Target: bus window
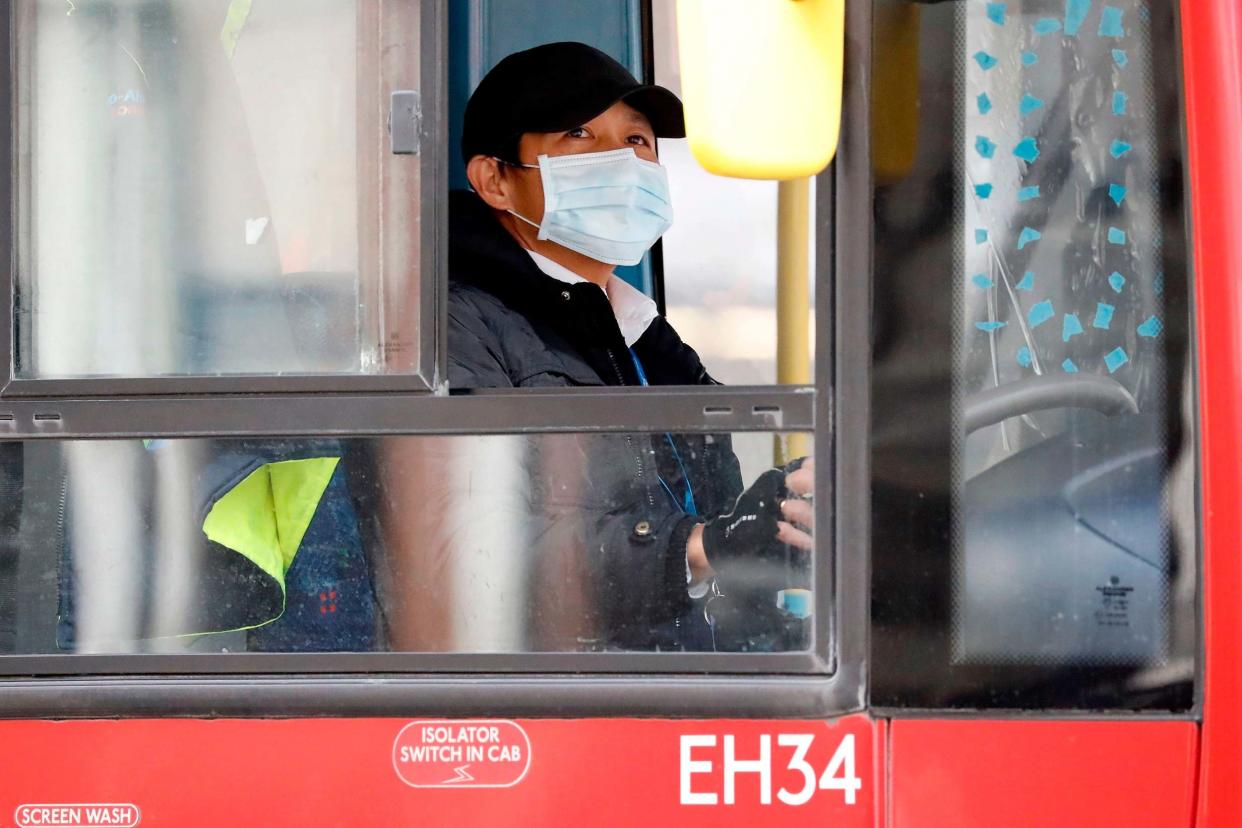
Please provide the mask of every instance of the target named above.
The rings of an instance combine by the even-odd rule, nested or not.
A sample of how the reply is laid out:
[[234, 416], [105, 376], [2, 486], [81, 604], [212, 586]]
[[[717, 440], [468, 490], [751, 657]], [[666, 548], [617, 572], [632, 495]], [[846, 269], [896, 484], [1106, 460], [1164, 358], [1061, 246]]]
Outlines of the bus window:
[[[873, 441], [874, 610], [875, 704], [932, 707], [1188, 708], [1193, 701], [1195, 564], [1194, 477], [1186, 255], [1177, 74], [1161, 70], [1163, 55], [1175, 53], [1175, 3], [1024, 1], [923, 6], [917, 42], [877, 39], [873, 64], [902, 63], [901, 49], [920, 49], [907, 81], [918, 95], [874, 95], [876, 109], [918, 103], [917, 119], [882, 111], [875, 123], [910, 124], [918, 148], [911, 168], [876, 178], [875, 341]], [[889, 14], [906, 4], [885, 0]]]
[[[390, 154], [385, 137], [390, 88], [418, 89], [417, 4], [354, 0], [79, 2], [20, 0], [15, 3], [16, 148], [17, 278], [15, 310], [16, 376], [24, 379], [244, 375], [413, 373], [418, 363], [418, 233], [418, 161]], [[380, 28], [388, 46], [402, 46], [403, 66], [385, 57]], [[382, 243], [384, 223], [406, 239], [399, 245]]]
[[[813, 644], [814, 571], [810, 549], [777, 541], [720, 541], [705, 528], [703, 543], [720, 552], [714, 578], [691, 577], [686, 538], [699, 523], [731, 527], [754, 520], [741, 494], [768, 484], [772, 498], [798, 500], [798, 482], [770, 464], [773, 434], [566, 434], [330, 439], [83, 441], [13, 443], [0, 460], [7, 500], [2, 522], [4, 580], [15, 587], [12, 601], [0, 600], [0, 642], [6, 655], [285, 652], [373, 652], [492, 653], [638, 651], [782, 653], [807, 651]], [[766, 453], [760, 463], [737, 460]]]
[[[806, 231], [815, 196], [799, 190], [803, 213], [781, 218], [778, 195], [781, 188], [799, 186], [776, 182], [711, 175], [693, 158], [687, 140], [667, 139], [660, 142], [661, 162], [667, 167], [679, 218], [661, 241], [666, 308], [669, 321], [695, 348], [718, 380], [731, 384], [811, 383], [813, 375], [814, 279], [805, 269], [800, 274], [802, 285], [778, 284], [778, 245], [782, 232]], [[676, 30], [676, 3], [653, 4], [653, 38], [656, 82], [680, 94], [681, 87]], [[796, 336], [802, 345], [792, 372], [778, 364], [778, 342]], [[778, 291], [789, 293], [800, 286], [803, 306], [778, 323]], [[815, 259], [814, 233], [803, 251], [813, 270]]]
[[[15, 374], [0, 396], [0, 490], [15, 494], [0, 504], [0, 586], [0, 669], [11, 675], [389, 671], [415, 683], [431, 671], [541, 672], [551, 678], [584, 672], [717, 674], [807, 674], [826, 690], [813, 703], [836, 711], [859, 703], [860, 624], [835, 647], [845, 618], [827, 533], [813, 533], [831, 514], [832, 448], [827, 383], [810, 388], [811, 329], [810, 243], [792, 244], [796, 292], [784, 295], [772, 279], [755, 313], [728, 324], [739, 337], [768, 338], [750, 369], [711, 349], [727, 331], [703, 324], [703, 366], [647, 313], [659, 298], [631, 286], [665, 363], [623, 332], [580, 362], [530, 347], [512, 376], [492, 371], [497, 352], [516, 343], [489, 324], [498, 299], [458, 272], [489, 249], [450, 229], [477, 216], [454, 209], [472, 194], [448, 191], [447, 97], [448, 4], [361, 0], [58, 3], [22, 0], [14, 12]], [[526, 270], [556, 278], [543, 309], [572, 306], [616, 318], [599, 291], [509, 247]], [[804, 180], [791, 238], [811, 236], [810, 189]], [[486, 267], [465, 275], [490, 277], [519, 304], [533, 297]], [[780, 373], [776, 341], [794, 342], [798, 373]], [[547, 337], [591, 338], [584, 313]], [[688, 293], [710, 290], [687, 258]], [[742, 286], [721, 301], [753, 305], [753, 291]], [[791, 297], [788, 326], [776, 323], [778, 296]], [[783, 388], [741, 388], [712, 382], [775, 383]], [[775, 253], [780, 230], [761, 240]], [[702, 234], [684, 250], [708, 250]], [[521, 18], [511, 9], [487, 25]]]

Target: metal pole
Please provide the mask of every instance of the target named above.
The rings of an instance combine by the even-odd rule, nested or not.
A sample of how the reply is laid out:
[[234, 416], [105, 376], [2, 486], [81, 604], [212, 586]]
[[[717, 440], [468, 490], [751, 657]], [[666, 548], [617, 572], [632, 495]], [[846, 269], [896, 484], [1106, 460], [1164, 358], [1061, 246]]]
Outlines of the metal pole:
[[[810, 215], [810, 177], [778, 182], [777, 315], [777, 383], [782, 384], [811, 384], [809, 249]], [[779, 466], [792, 458], [808, 456], [810, 448], [808, 434], [797, 434], [783, 438], [778, 436], [774, 451], [776, 462]]]

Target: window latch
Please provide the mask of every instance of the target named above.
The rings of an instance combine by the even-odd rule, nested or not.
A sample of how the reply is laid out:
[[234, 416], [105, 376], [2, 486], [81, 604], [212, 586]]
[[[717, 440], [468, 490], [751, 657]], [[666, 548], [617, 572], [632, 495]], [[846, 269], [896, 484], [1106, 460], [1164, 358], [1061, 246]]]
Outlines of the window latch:
[[392, 92], [389, 119], [389, 129], [391, 140], [392, 153], [396, 155], [416, 155], [420, 152], [421, 105], [419, 91], [400, 90]]

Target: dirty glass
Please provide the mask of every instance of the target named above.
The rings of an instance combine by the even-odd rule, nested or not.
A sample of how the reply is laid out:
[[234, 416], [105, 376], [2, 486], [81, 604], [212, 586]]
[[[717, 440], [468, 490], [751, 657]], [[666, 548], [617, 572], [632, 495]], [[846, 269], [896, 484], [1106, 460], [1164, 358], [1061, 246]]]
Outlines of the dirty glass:
[[33, 378], [247, 374], [410, 373], [415, 367], [418, 293], [417, 156], [391, 156], [387, 144], [388, 95], [392, 88], [417, 89], [417, 2], [389, 0], [14, 0], [17, 249], [15, 359], [18, 376]]
[[873, 588], [878, 695], [887, 703], [943, 706], [1184, 707], [1190, 703], [1194, 661], [1194, 473], [1188, 353], [1187, 278], [1173, 3], [1130, 0], [972, 0], [933, 8], [886, 1], [877, 13], [875, 124], [885, 126], [876, 179], [877, 402], [874, 433], [876, 572]]
[[[698, 524], [732, 527], [766, 519], [790, 499], [810, 512], [808, 496], [783, 470], [769, 471], [790, 435], [661, 433], [285, 440], [33, 442], [0, 444], [0, 650], [6, 654], [373, 651], [458, 652], [702, 651], [777, 652], [808, 648], [813, 601], [811, 552], [759, 535], [704, 542], [717, 567], [715, 577], [688, 578], [687, 540]], [[742, 491], [764, 487], [769, 496], [761, 508], [742, 508]], [[789, 518], [808, 531], [812, 518]]]

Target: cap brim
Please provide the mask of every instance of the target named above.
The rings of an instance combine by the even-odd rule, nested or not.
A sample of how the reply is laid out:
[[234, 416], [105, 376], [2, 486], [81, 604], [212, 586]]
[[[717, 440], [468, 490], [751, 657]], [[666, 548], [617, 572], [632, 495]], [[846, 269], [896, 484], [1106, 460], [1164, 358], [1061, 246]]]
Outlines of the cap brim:
[[555, 132], [580, 126], [603, 112], [615, 103], [623, 101], [647, 117], [657, 137], [674, 138], [684, 138], [686, 134], [682, 104], [675, 94], [663, 87], [655, 85], [641, 85], [611, 89], [599, 88], [591, 90], [591, 94], [573, 100], [573, 105], [568, 105], [559, 97], [555, 98], [556, 111], [542, 118], [528, 112], [530, 126], [526, 131], [539, 132]]
[[656, 85], [643, 85], [622, 96], [619, 100], [623, 101], [646, 116], [650, 122], [657, 137], [672, 138], [685, 138], [686, 133], [682, 103], [674, 93], [664, 87]]

